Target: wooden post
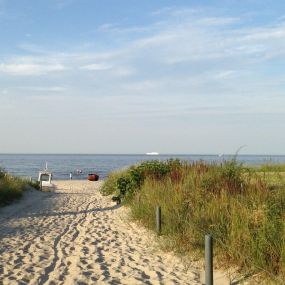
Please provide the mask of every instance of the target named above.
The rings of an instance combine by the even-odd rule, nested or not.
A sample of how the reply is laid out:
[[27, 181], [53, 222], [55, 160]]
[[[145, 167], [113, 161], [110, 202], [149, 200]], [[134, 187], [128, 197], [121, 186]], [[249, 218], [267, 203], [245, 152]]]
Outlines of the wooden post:
[[156, 230], [158, 234], [161, 234], [161, 208], [162, 207], [158, 206], [156, 208]]
[[213, 240], [211, 235], [206, 235], [205, 238], [205, 284], [207, 285], [211, 285], [215, 284], [213, 282]]

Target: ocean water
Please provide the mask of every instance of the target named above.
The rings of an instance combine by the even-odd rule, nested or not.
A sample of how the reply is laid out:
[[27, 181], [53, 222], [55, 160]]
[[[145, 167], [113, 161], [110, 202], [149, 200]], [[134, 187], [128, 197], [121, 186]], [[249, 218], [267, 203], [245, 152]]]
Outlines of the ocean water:
[[[23, 177], [31, 177], [37, 180], [38, 172], [44, 169], [47, 161], [48, 168], [53, 174], [54, 180], [69, 179], [70, 172], [73, 172], [73, 179], [86, 179], [88, 174], [94, 172], [98, 174], [101, 179], [105, 179], [111, 171], [124, 168], [142, 161], [155, 159], [164, 160], [172, 158], [177, 158], [188, 161], [196, 161], [203, 160], [209, 162], [220, 162], [234, 157], [231, 155], [225, 155], [221, 156], [215, 155], [160, 155], [156, 156], [138, 155], [118, 155], [74, 154], [0, 154], [0, 166], [13, 175]], [[259, 165], [265, 163], [285, 163], [285, 155], [238, 155], [237, 160], [248, 165]], [[76, 170], [81, 170], [82, 174], [76, 175]]]

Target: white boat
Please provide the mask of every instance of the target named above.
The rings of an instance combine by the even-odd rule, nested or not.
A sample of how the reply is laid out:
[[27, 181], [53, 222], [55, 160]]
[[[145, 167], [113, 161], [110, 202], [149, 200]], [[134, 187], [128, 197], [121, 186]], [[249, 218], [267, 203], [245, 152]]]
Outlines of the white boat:
[[47, 164], [46, 162], [46, 168], [42, 171], [39, 172], [38, 180], [40, 183], [40, 187], [41, 191], [53, 191], [55, 190], [55, 186], [52, 182], [52, 174], [49, 170], [48, 172]]
[[159, 155], [159, 153], [157, 152], [147, 152], [146, 155]]

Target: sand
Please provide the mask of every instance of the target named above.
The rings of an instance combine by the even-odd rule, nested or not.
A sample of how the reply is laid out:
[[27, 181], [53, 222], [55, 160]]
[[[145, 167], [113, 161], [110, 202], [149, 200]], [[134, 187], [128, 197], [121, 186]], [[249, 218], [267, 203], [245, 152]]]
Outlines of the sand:
[[0, 284], [132, 284], [201, 284], [199, 270], [186, 267], [180, 259], [173, 254], [162, 252], [158, 247], [156, 235], [141, 227], [129, 221], [127, 208], [115, 205], [109, 197], [103, 197], [98, 190], [102, 182], [76, 181], [56, 181], [57, 188], [55, 192], [28, 191], [22, 200], [0, 210]]

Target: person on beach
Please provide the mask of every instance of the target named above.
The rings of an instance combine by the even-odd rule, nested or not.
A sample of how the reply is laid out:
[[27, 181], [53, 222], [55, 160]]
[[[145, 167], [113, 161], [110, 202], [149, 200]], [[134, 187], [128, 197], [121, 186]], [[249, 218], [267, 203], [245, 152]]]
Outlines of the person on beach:
[[72, 172], [70, 172], [70, 180], [72, 180]]

